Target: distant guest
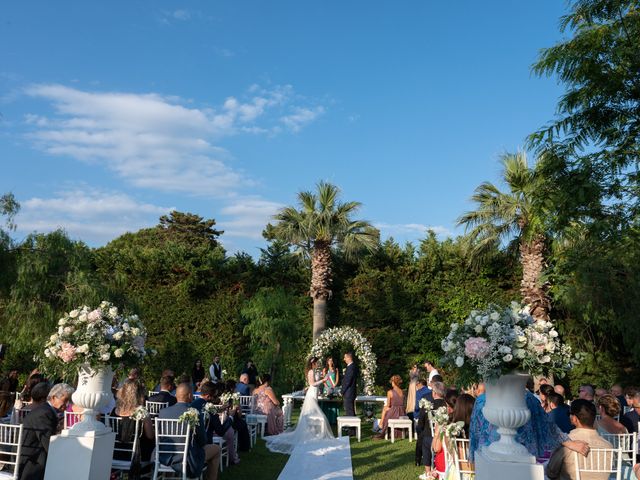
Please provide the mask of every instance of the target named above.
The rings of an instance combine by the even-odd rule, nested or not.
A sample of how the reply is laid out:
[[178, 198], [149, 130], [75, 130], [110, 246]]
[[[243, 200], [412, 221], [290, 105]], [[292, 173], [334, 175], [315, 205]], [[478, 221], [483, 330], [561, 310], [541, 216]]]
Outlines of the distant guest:
[[249, 377], [246, 373], [240, 374], [239, 381], [235, 387], [235, 391], [242, 396], [249, 396], [251, 393], [249, 383]]

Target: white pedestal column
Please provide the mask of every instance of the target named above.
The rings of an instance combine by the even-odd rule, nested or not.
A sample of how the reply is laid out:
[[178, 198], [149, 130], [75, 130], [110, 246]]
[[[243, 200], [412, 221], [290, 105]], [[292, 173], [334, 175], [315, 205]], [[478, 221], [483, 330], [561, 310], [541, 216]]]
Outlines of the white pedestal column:
[[76, 480], [109, 480], [115, 440], [115, 433], [105, 433], [87, 432], [82, 435], [75, 435], [69, 430], [63, 430], [61, 434], [51, 437], [45, 474], [45, 480], [68, 480], [72, 478]]
[[482, 449], [475, 453], [475, 464], [476, 480], [495, 480], [499, 479], [528, 480], [544, 480], [544, 466], [534, 463], [511, 462], [505, 461], [495, 461], [490, 459]]

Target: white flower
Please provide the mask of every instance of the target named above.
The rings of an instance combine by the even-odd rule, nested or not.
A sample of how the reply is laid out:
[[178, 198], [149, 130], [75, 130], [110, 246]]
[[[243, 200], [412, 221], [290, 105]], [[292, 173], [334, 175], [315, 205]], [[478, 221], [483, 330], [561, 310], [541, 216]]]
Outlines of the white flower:
[[122, 324], [122, 329], [126, 332], [128, 332], [130, 329], [130, 325], [126, 322]]
[[504, 362], [511, 362], [513, 360], [513, 356], [512, 354], [508, 354], [504, 356], [503, 359]]
[[555, 330], [550, 330], [549, 332], [549, 336], [552, 338], [554, 338], [558, 337], [558, 332]]
[[110, 354], [108, 351], [100, 356], [100, 360], [105, 362], [109, 360], [110, 358]]
[[54, 343], [57, 342], [58, 338], [58, 335], [56, 334], [54, 334], [50, 336], [50, 342]]
[[523, 359], [526, 355], [526, 351], [523, 349], [515, 349], [514, 351], [514, 355], [519, 359]]
[[475, 330], [475, 331], [477, 334], [481, 333], [483, 329], [482, 325], [476, 325]]
[[546, 356], [543, 356], [539, 359], [540, 363], [549, 363], [551, 361], [551, 357], [548, 355], [544, 355]]
[[490, 315], [491, 320], [496, 321], [500, 319], [500, 314], [494, 311]]
[[464, 358], [460, 356], [458, 356], [455, 361], [457, 367], [459, 368], [463, 366], [464, 364]]
[[111, 318], [115, 318], [117, 316], [118, 312], [118, 311], [117, 307], [110, 307], [108, 313]]
[[79, 310], [75, 309], [68, 313], [70, 318], [74, 318], [78, 317], [79, 313], [80, 313]]
[[117, 341], [118, 341], [123, 338], [124, 332], [120, 331], [117, 332], [113, 334], [113, 339]]
[[125, 353], [123, 349], [121, 348], [119, 348], [114, 351], [114, 356], [117, 358], [121, 358], [124, 354]]
[[79, 315], [78, 320], [81, 322], [86, 322], [88, 318], [88, 317], [87, 313], [83, 313]]
[[87, 353], [89, 350], [89, 346], [88, 344], [84, 344], [80, 346], [79, 346], [76, 351], [78, 353]]
[[45, 357], [50, 358], [52, 355], [52, 353], [50, 349], [48, 348], [46, 348], [44, 352]]
[[60, 326], [58, 329], [58, 335], [63, 335], [64, 333], [64, 327]]
[[59, 326], [64, 326], [66, 324], [66, 320], [65, 318], [61, 318], [58, 323]]
[[136, 327], [133, 327], [131, 330], [132, 335], [135, 336], [139, 336], [140, 334], [140, 329]]
[[498, 352], [501, 353], [507, 354], [511, 353], [511, 349], [510, 347], [506, 345], [503, 345], [498, 348]]
[[478, 315], [478, 311], [477, 310], [473, 310], [470, 312], [470, 316], [472, 317], [476, 317]]
[[64, 330], [63, 330], [65, 334], [69, 334], [73, 332], [73, 327], [69, 326], [68, 327], [64, 327]]
[[451, 325], [451, 329], [452, 331], [456, 331], [458, 329], [459, 325], [456, 323], [452, 323]]

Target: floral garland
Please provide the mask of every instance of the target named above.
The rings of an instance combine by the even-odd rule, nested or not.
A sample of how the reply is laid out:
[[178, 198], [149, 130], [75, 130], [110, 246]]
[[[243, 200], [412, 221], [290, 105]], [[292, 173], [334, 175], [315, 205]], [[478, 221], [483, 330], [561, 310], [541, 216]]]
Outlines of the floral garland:
[[364, 384], [364, 392], [367, 396], [373, 394], [375, 380], [376, 364], [376, 356], [372, 351], [371, 346], [365, 337], [360, 334], [355, 328], [349, 327], [334, 327], [323, 331], [315, 341], [311, 349], [310, 355], [321, 358], [327, 355], [335, 343], [348, 343], [353, 346], [355, 355], [360, 362], [360, 370]]
[[188, 423], [195, 433], [195, 429], [200, 423], [198, 410], [194, 408], [188, 408], [184, 413], [180, 415], [178, 419], [179, 421]]
[[225, 392], [220, 396], [220, 400], [224, 405], [231, 403], [235, 405], [240, 403], [240, 394], [237, 392]]
[[134, 411], [132, 415], [131, 414], [131, 419], [138, 421], [139, 420], [143, 420], [150, 416], [149, 415], [148, 410], [143, 406], [138, 406]]

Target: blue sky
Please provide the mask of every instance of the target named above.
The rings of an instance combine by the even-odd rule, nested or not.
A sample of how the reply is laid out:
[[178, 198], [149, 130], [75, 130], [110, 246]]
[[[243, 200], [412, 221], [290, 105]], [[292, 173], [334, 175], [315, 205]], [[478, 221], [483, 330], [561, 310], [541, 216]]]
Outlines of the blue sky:
[[255, 256], [264, 243], [259, 232], [279, 207], [294, 203], [296, 192], [313, 188], [319, 179], [340, 185], [344, 199], [363, 202], [360, 216], [380, 227], [382, 234], [402, 242], [422, 238], [428, 226], [444, 236], [463, 233], [454, 226], [457, 216], [472, 207], [468, 200], [478, 183], [499, 178], [498, 155], [522, 147], [526, 135], [552, 119], [561, 89], [553, 79], [534, 78], [529, 70], [540, 49], [559, 41], [558, 21], [566, 6], [558, 0], [469, 2], [438, 2], [431, 0], [392, 2], [210, 1], [4, 2], [0, 8], [0, 193], [12, 191], [22, 205], [15, 237], [19, 240], [31, 232], [64, 228], [71, 237], [97, 247], [127, 231], [155, 225], [159, 216], [173, 208], [217, 219], [228, 251], [244, 250]]

